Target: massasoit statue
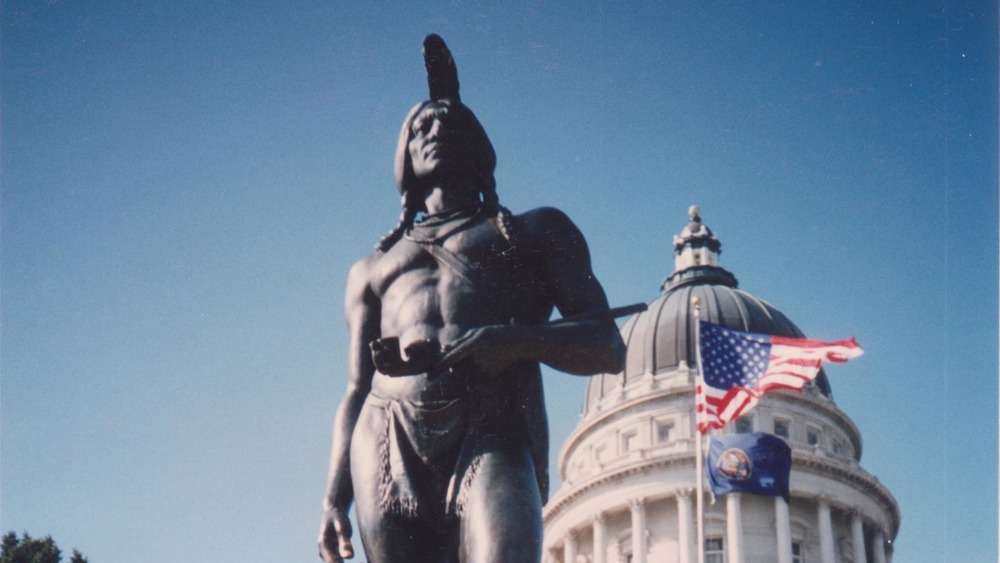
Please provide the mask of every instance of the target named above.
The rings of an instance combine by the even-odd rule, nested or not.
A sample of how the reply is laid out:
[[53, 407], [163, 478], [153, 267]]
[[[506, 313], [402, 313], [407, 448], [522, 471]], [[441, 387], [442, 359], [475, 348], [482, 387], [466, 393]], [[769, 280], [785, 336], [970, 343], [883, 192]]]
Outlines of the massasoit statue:
[[[539, 363], [580, 376], [622, 370], [625, 350], [602, 288], [592, 272], [586, 241], [575, 225], [559, 210], [542, 207], [517, 216], [499, 204], [494, 178], [495, 152], [479, 121], [459, 99], [457, 72], [452, 56], [441, 38], [430, 34], [423, 43], [431, 99], [412, 108], [402, 127], [395, 157], [395, 174], [403, 206], [401, 222], [379, 242], [374, 253], [351, 267], [344, 301], [350, 336], [349, 383], [334, 422], [330, 471], [319, 543], [321, 558], [330, 563], [354, 556], [348, 510], [354, 501], [364, 550], [371, 562], [536, 562], [541, 560], [542, 508], [547, 492], [547, 428]], [[563, 318], [547, 322], [555, 307]]]

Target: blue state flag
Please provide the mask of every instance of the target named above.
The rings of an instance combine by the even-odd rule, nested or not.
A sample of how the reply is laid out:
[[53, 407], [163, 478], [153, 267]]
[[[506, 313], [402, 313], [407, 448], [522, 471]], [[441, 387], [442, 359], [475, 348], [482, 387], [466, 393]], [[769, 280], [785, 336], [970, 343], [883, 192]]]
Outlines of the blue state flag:
[[732, 492], [745, 492], [767, 496], [782, 496], [787, 502], [789, 497], [789, 477], [791, 466], [791, 452], [789, 447], [782, 439], [767, 433], [756, 432], [750, 433], [726, 435], [717, 438], [713, 437], [710, 444], [706, 471], [713, 494], [719, 496]]

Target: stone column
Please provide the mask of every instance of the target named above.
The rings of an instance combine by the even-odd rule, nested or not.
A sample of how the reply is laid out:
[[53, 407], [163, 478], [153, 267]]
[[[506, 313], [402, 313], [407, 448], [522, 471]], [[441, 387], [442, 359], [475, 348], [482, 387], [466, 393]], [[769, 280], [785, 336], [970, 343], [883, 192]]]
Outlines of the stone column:
[[820, 497], [818, 501], [818, 517], [819, 529], [820, 551], [820, 559], [821, 563], [835, 563], [835, 555], [830, 502], [828, 498], [824, 497]]
[[633, 563], [647, 563], [646, 519], [646, 512], [644, 503], [642, 499], [637, 498], [630, 501], [632, 529], [632, 533]]
[[863, 523], [860, 512], [854, 512], [851, 519], [852, 545], [854, 559], [854, 563], [867, 563], [866, 560], [864, 540]]
[[685, 488], [677, 490], [678, 519], [678, 550], [679, 556], [678, 561], [681, 563], [694, 563], [692, 558], [694, 543], [694, 535], [693, 531], [694, 519], [692, 506], [693, 496], [693, 491], [689, 488]]
[[781, 496], [774, 497], [775, 515], [777, 545], [776, 546], [777, 559], [778, 563], [792, 563], [791, 538], [790, 529], [789, 508], [787, 503]]
[[743, 555], [742, 540], [743, 533], [742, 528], [741, 494], [737, 493], [729, 493], [726, 495], [727, 515], [727, 533], [726, 538], [728, 557], [728, 563], [743, 563], [744, 559]]
[[576, 536], [574, 531], [568, 531], [564, 539], [563, 563], [576, 563]]
[[603, 513], [597, 513], [593, 519], [593, 563], [606, 563], [606, 521]]
[[872, 549], [874, 557], [874, 563], [886, 563], [886, 551], [885, 540], [883, 532], [877, 529], [873, 536], [873, 542]]

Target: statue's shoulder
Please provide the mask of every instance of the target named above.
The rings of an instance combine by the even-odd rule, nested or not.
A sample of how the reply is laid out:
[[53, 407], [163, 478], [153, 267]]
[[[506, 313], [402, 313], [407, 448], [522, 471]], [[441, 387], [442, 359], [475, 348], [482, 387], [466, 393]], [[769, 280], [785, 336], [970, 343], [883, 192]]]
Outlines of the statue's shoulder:
[[349, 271], [349, 278], [362, 277], [369, 277], [372, 271], [374, 271], [380, 259], [385, 253], [376, 251], [355, 262], [351, 267]]
[[355, 262], [351, 267], [349, 271], [347, 283], [347, 294], [348, 298], [358, 298], [363, 295], [371, 289], [372, 285], [379, 261], [383, 254], [380, 252], [375, 252]]
[[561, 251], [568, 250], [586, 244], [580, 230], [565, 212], [553, 207], [539, 207], [516, 216], [515, 226], [518, 230], [518, 235], [534, 242], [534, 246], [540, 250]]
[[553, 207], [540, 207], [515, 215], [516, 226], [533, 238], [537, 236], [551, 236], [555, 234], [576, 232], [577, 228], [569, 217], [562, 211]]

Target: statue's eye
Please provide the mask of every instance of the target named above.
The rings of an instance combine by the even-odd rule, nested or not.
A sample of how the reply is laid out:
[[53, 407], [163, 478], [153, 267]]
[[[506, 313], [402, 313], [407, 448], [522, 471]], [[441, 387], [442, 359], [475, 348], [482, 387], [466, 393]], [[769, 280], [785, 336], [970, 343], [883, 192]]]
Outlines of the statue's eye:
[[412, 128], [414, 133], [421, 133], [425, 134], [429, 132], [431, 128], [433, 123], [433, 119], [422, 119], [415, 122], [414, 123]]

